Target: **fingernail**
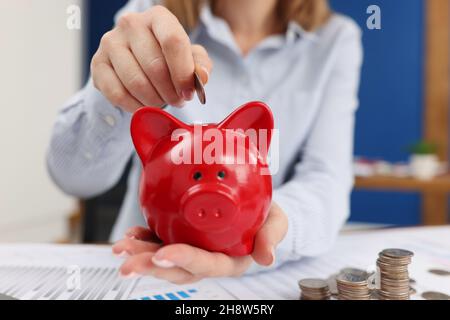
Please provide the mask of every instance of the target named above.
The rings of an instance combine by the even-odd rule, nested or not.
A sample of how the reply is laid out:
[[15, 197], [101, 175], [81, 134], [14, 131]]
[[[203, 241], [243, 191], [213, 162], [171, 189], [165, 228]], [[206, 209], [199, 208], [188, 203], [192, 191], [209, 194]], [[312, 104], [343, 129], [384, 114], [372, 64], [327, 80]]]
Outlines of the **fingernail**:
[[210, 75], [208, 70], [205, 66], [201, 66], [201, 68], [205, 73], [207, 76], [206, 82], [204, 83], [208, 82]]
[[120, 277], [125, 278], [123, 279], [128, 279], [135, 278], [140, 276], [142, 275], [137, 274], [139, 273], [133, 272], [132, 272], [128, 274], [123, 274], [121, 271], [120, 273]]
[[128, 253], [129, 252], [123, 251], [119, 253], [113, 253], [114, 255], [115, 256], [119, 258], [126, 258], [130, 256]]
[[186, 105], [185, 101], [182, 101], [178, 102], [176, 104], [172, 105], [177, 108], [182, 108]]
[[153, 256], [152, 258], [152, 262], [157, 266], [161, 268], [171, 268], [175, 266], [176, 265], [172, 262], [168, 260], [164, 259], [159, 260], [156, 256]]
[[132, 232], [126, 232], [125, 235], [125, 237], [130, 238], [135, 234]]
[[136, 240], [137, 239], [135, 235], [131, 234], [126, 234], [126, 238], [133, 240]]
[[269, 265], [270, 266], [272, 266], [275, 262], [275, 254], [273, 246], [270, 250], [271, 257], [271, 261]]
[[186, 101], [191, 101], [193, 99], [194, 93], [192, 89], [186, 89], [182, 91], [182, 98]]

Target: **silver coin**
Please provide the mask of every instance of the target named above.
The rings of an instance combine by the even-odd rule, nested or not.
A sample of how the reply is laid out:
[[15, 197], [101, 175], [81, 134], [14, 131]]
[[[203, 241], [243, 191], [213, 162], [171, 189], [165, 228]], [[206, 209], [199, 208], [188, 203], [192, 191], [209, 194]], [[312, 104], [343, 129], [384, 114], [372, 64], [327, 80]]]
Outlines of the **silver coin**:
[[367, 271], [360, 269], [348, 267], [341, 270], [340, 273], [349, 274], [358, 275], [368, 277], [369, 275]]
[[301, 288], [316, 289], [326, 289], [328, 288], [328, 284], [325, 280], [319, 279], [303, 279], [298, 282], [298, 283]]
[[198, 74], [195, 71], [194, 76], [194, 82], [195, 88], [198, 98], [203, 105], [206, 104], [206, 95], [205, 91], [204, 86]]
[[434, 274], [434, 275], [443, 276], [450, 276], [450, 271], [446, 270], [438, 269], [432, 269], [428, 270], [428, 272]]
[[0, 293], [0, 300], [19, 300], [11, 296]]
[[382, 254], [392, 258], [397, 258], [411, 257], [414, 255], [412, 251], [401, 249], [394, 248], [390, 249], [386, 249], [381, 252]]
[[364, 274], [360, 273], [354, 273], [356, 274], [350, 273], [342, 273], [336, 278], [338, 282], [351, 283], [356, 283], [367, 282], [367, 273]]
[[422, 292], [422, 297], [427, 300], [450, 300], [450, 296], [444, 293], [436, 292], [432, 291]]

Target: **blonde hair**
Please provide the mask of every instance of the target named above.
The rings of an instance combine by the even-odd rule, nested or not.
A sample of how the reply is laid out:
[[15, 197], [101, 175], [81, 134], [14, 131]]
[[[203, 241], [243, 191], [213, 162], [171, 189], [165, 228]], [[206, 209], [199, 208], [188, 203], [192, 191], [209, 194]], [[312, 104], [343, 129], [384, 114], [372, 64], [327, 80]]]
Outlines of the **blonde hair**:
[[[280, 23], [280, 27], [286, 27], [290, 21], [295, 21], [307, 31], [311, 31], [319, 27], [325, 23], [331, 15], [331, 11], [327, 0], [278, 0], [278, 5], [277, 9]], [[197, 26], [202, 7], [206, 2], [210, 3], [213, 10], [214, 11], [215, 0], [164, 0], [163, 2], [164, 6], [170, 10], [175, 15], [186, 30], [192, 30]]]

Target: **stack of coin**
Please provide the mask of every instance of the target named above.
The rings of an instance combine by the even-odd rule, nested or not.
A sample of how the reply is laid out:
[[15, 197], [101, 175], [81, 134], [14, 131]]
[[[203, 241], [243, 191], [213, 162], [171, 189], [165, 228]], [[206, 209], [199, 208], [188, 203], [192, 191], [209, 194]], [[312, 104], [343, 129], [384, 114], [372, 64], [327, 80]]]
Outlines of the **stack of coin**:
[[338, 292], [338, 296], [339, 300], [368, 300], [371, 298], [371, 294], [370, 290], [368, 286], [368, 276], [369, 276], [367, 272], [355, 269], [346, 269], [345, 271], [340, 273], [336, 279]]
[[305, 300], [327, 300], [331, 298], [331, 293], [328, 284], [325, 280], [319, 279], [304, 279], [297, 282], [301, 290], [301, 294], [300, 299]]
[[408, 270], [408, 265], [410, 264], [413, 253], [407, 250], [399, 249], [386, 249], [379, 253], [379, 257], [377, 261], [377, 265], [379, 269], [379, 274], [380, 286], [378, 293], [379, 298], [385, 300], [409, 300], [410, 296], [410, 280]]

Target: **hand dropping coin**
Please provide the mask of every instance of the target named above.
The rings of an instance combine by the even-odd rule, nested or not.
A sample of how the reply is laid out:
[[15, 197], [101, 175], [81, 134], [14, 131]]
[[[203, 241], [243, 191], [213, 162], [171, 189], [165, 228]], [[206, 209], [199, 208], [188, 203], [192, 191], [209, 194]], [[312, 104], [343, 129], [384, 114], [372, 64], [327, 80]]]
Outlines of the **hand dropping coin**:
[[[194, 72], [194, 84], [196, 93], [199, 100], [202, 105], [205, 105], [206, 103], [206, 95], [203, 82], [197, 72]], [[166, 104], [162, 106], [161, 109], [166, 109], [168, 106], [168, 104]]]

